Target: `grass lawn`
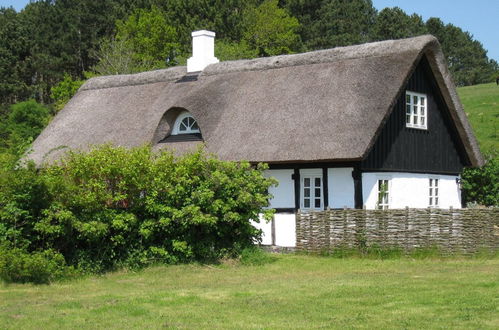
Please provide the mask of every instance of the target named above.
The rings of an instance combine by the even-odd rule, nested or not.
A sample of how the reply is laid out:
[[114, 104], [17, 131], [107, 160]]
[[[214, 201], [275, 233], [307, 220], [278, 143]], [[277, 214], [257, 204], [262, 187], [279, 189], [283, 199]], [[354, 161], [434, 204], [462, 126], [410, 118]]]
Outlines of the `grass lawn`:
[[458, 88], [458, 93], [463, 104], [464, 109], [473, 128], [476, 136], [479, 141], [480, 145], [482, 151], [488, 151], [499, 150], [499, 87], [493, 82], [488, 84], [483, 84]]
[[218, 266], [186, 265], [153, 267], [139, 272], [118, 272], [99, 277], [91, 277], [49, 285], [0, 284], [0, 328], [24, 329], [43, 328], [232, 328], [400, 328], [499, 328], [499, 259], [431, 259], [413, 260], [408, 258], [380, 260], [350, 258], [346, 259], [298, 255], [276, 255], [275, 262], [261, 266], [245, 266], [233, 263]]

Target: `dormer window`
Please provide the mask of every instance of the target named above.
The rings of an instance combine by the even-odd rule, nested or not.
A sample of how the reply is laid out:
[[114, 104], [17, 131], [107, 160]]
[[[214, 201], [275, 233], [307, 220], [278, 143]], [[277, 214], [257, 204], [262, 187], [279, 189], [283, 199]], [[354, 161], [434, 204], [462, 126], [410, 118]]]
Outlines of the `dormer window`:
[[406, 91], [406, 127], [421, 129], [427, 129], [427, 95], [410, 91]]
[[172, 135], [187, 134], [199, 134], [200, 130], [198, 125], [196, 121], [189, 112], [185, 111], [181, 113], [180, 113], [176, 120], [172, 133]]

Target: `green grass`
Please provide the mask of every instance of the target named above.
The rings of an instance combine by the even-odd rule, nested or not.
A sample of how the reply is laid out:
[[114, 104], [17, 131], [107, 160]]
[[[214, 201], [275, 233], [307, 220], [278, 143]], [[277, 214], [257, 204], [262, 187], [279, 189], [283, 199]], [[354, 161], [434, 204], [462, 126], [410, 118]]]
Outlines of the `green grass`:
[[493, 82], [488, 84], [484, 84], [458, 88], [458, 92], [465, 111], [472, 126], [481, 148], [482, 152], [499, 151], [499, 87]]
[[42, 286], [16, 284], [0, 285], [0, 328], [22, 329], [93, 328], [314, 328], [466, 328], [499, 329], [499, 259], [448, 259], [420, 259], [400, 258], [381, 260], [352, 258], [340, 259], [325, 257], [298, 255], [276, 255], [274, 262], [256, 266], [246, 266], [236, 263], [228, 263], [218, 266], [186, 265], [153, 267], [140, 272], [121, 272]]

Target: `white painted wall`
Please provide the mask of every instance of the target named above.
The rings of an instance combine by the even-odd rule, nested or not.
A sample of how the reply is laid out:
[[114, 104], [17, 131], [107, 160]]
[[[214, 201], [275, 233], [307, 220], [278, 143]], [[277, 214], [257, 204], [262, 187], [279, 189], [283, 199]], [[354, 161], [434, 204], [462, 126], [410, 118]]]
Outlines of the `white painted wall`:
[[378, 196], [377, 185], [378, 179], [389, 179], [390, 183], [389, 190], [390, 208], [393, 209], [409, 207], [414, 208], [424, 208], [428, 207], [429, 197], [429, 178], [435, 178], [439, 179], [439, 208], [447, 208], [451, 207], [456, 208], [461, 208], [461, 201], [460, 191], [456, 182], [457, 176], [425, 174], [420, 174], [393, 172], [386, 173], [380, 172], [375, 173], [363, 173], [362, 178], [364, 205], [368, 209], [375, 209]]
[[274, 215], [275, 227], [275, 242], [276, 246], [289, 247], [296, 247], [296, 222], [294, 213], [281, 213]]
[[284, 169], [282, 170], [266, 170], [264, 174], [265, 177], [273, 177], [279, 181], [278, 186], [274, 186], [269, 188], [269, 192], [275, 197], [270, 200], [270, 208], [295, 208], [294, 195], [294, 180], [292, 180], [292, 175], [295, 171], [291, 169]]
[[328, 168], [328, 185], [329, 191], [328, 202], [330, 208], [345, 208], [343, 207], [351, 208], [355, 208], [354, 195], [354, 183], [352, 175], [353, 168]]

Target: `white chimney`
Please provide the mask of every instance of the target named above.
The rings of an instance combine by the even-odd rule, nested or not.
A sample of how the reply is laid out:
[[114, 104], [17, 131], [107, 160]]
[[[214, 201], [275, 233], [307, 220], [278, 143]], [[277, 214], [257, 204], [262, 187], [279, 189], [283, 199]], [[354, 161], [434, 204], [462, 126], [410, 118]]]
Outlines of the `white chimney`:
[[201, 30], [192, 32], [192, 49], [193, 55], [187, 61], [187, 72], [192, 72], [201, 71], [210, 64], [214, 63], [218, 63], [219, 61], [214, 55], [214, 44], [215, 32], [205, 30]]

